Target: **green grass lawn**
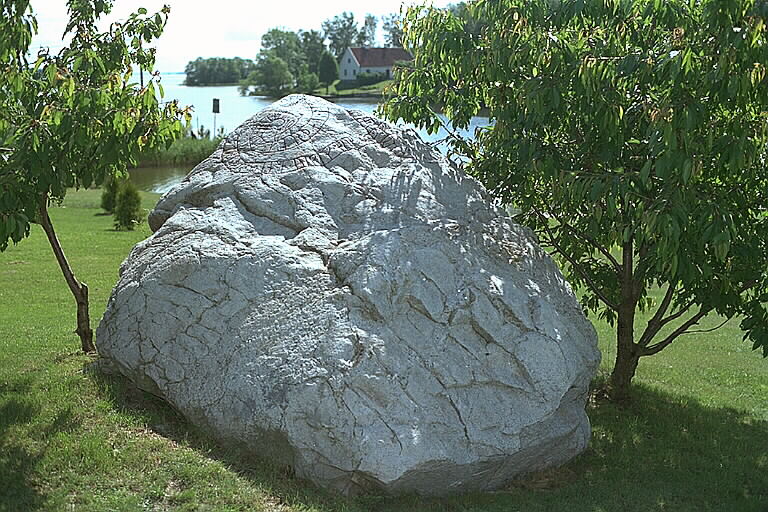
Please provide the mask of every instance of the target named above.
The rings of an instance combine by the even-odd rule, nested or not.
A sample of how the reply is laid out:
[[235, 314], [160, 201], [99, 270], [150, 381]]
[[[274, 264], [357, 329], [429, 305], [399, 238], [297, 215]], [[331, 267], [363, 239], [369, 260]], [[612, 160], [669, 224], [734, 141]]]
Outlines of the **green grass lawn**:
[[[67, 511], [212, 510], [317, 511], [468, 511], [566, 511], [570, 512], [687, 511], [768, 511], [768, 364], [743, 341], [736, 321], [715, 332], [685, 337], [660, 354], [640, 361], [633, 403], [620, 407], [606, 403], [591, 404], [588, 411], [593, 424], [593, 439], [589, 450], [565, 467], [529, 478], [501, 492], [439, 499], [368, 497], [349, 500], [320, 490], [261, 459], [217, 447], [163, 403], [117, 379], [106, 379], [86, 370], [91, 359], [78, 353], [73, 301], [40, 230], [35, 227], [30, 238], [0, 254], [0, 511], [56, 510]], [[111, 217], [98, 214], [100, 191], [82, 191], [70, 194], [62, 207], [50, 209], [54, 224], [78, 278], [89, 284], [94, 327], [102, 314], [120, 264], [134, 244], [150, 234], [145, 223], [135, 232], [114, 232]], [[601, 373], [608, 372], [613, 358], [612, 334], [605, 325], [597, 324], [604, 357]], [[144, 206], [149, 209], [158, 197], [144, 194]], [[718, 325], [717, 318], [707, 318], [703, 327]]]

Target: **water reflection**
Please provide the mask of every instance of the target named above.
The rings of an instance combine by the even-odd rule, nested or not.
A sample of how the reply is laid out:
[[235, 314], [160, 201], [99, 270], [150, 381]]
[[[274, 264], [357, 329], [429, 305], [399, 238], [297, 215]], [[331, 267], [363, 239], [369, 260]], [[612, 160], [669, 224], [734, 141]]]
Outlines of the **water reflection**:
[[162, 194], [166, 193], [179, 183], [189, 172], [192, 168], [192, 165], [184, 167], [170, 166], [136, 168], [129, 170], [130, 180], [141, 190]]

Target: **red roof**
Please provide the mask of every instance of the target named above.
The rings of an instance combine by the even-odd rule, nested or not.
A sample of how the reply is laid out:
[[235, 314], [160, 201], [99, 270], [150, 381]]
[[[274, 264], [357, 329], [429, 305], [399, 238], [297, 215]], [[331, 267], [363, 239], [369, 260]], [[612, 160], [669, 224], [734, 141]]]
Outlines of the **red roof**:
[[397, 61], [408, 61], [413, 59], [410, 53], [401, 48], [349, 48], [361, 67], [391, 67]]

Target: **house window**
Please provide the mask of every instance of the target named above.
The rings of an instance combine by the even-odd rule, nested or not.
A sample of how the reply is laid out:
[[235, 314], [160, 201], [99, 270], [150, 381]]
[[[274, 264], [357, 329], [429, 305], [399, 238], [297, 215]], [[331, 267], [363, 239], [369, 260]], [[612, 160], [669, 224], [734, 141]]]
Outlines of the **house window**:
[[348, 58], [348, 63], [351, 63], [351, 58]]
[[356, 71], [358, 70], [354, 69], [353, 70], [353, 74], [356, 75]]
[[344, 70], [344, 76], [347, 76], [347, 71], [349, 70], [345, 69]]

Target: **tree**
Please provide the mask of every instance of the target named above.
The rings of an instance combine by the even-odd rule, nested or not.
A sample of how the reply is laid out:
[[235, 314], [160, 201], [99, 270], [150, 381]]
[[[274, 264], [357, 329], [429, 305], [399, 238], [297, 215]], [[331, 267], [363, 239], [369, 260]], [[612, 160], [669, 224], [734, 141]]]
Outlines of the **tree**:
[[336, 58], [329, 51], [324, 51], [320, 58], [319, 69], [319, 81], [326, 86], [326, 94], [329, 94], [329, 88], [332, 83], [339, 78], [339, 67]]
[[453, 15], [459, 18], [464, 22], [464, 30], [476, 36], [480, 35], [482, 29], [485, 25], [482, 19], [478, 19], [471, 14], [468, 8], [468, 4], [462, 1], [456, 4], [450, 4], [447, 8]]
[[300, 46], [309, 71], [313, 73], [319, 73], [319, 65], [321, 56], [325, 50], [325, 45], [323, 36], [318, 30], [312, 30], [308, 31], [299, 31]]
[[269, 54], [262, 56], [257, 63], [257, 69], [251, 77], [255, 85], [268, 95], [275, 97], [279, 97], [290, 91], [294, 86], [295, 79], [289, 68], [288, 64], [282, 58]]
[[363, 26], [358, 33], [356, 43], [358, 46], [367, 47], [373, 46], [375, 43], [377, 24], [378, 22], [376, 17], [368, 13], [365, 18]]
[[65, 29], [71, 40], [56, 56], [42, 49], [33, 66], [26, 60], [36, 24], [26, 1], [0, 0], [0, 96], [0, 250], [5, 250], [11, 242], [17, 243], [30, 234], [30, 224], [37, 221], [42, 227], [77, 305], [77, 330], [84, 352], [95, 351], [89, 317], [88, 287], [77, 279], [64, 254], [48, 212], [49, 204], [63, 200], [68, 188], [100, 185], [108, 178], [125, 173], [128, 164], [135, 161], [141, 149], [169, 142], [183, 131], [182, 118], [189, 116], [174, 101], [160, 107], [156, 93], [158, 80], [154, 74], [144, 88], [129, 82], [133, 65], [148, 71], [154, 64], [154, 49], [145, 46], [162, 33], [169, 11], [167, 6], [155, 15], [147, 16], [146, 9], [140, 9], [125, 22], [111, 24], [108, 32], [100, 33], [95, 29], [97, 20], [112, 7], [108, 0], [68, 0], [69, 21]]
[[[405, 17], [405, 42], [416, 60], [399, 74], [392, 99], [382, 109], [391, 120], [403, 119], [435, 131], [441, 122], [430, 106], [440, 104], [454, 127], [467, 128], [471, 117], [487, 107], [493, 125], [478, 132], [475, 141], [453, 136], [452, 151], [468, 159], [467, 170], [480, 179], [500, 200], [521, 210], [516, 219], [534, 229], [542, 242], [561, 262], [569, 280], [582, 294], [583, 307], [616, 326], [617, 356], [607, 389], [615, 399], [626, 397], [640, 358], [660, 352], [684, 334], [697, 332], [695, 326], [709, 313], [740, 319], [745, 338], [768, 357], [768, 172], [766, 168], [768, 89], [765, 64], [768, 60], [765, 3], [746, 0], [669, 0], [665, 2], [582, 0], [547, 1], [479, 0], [468, 5], [468, 16], [486, 26], [479, 35], [466, 30], [466, 21], [443, 9], [411, 8]], [[650, 313], [646, 326], [637, 325], [637, 311]]]
[[271, 56], [276, 57], [282, 60], [288, 65], [288, 69], [294, 77], [298, 77], [308, 72], [307, 63], [299, 35], [296, 33], [278, 28], [273, 28], [263, 35], [261, 39], [261, 51], [257, 57], [257, 61], [262, 60], [266, 56]]
[[385, 44], [388, 47], [402, 47], [403, 32], [399, 15], [393, 13], [383, 18], [383, 24]]
[[353, 46], [359, 35], [357, 24], [352, 13], [344, 12], [344, 13], [322, 23], [322, 27], [325, 37], [329, 42], [329, 47], [338, 61], [346, 49]]
[[114, 212], [115, 228], [119, 230], [133, 230], [135, 225], [142, 221], [141, 200], [139, 192], [135, 185], [129, 180], [125, 180], [120, 185], [116, 200]]

